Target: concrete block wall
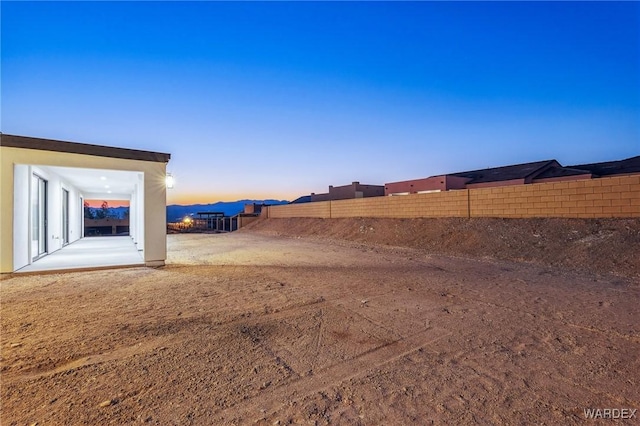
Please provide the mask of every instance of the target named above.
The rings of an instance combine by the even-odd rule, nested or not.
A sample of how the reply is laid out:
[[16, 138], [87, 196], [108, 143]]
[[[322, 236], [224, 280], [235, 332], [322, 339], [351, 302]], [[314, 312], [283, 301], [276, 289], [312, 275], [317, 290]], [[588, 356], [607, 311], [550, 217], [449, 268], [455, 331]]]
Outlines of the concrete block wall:
[[238, 229], [243, 227], [255, 221], [260, 217], [258, 216], [250, 216], [238, 215], [237, 219], [237, 223]]
[[511, 218], [544, 217], [595, 218], [620, 217], [640, 217], [640, 175], [632, 175], [584, 180], [580, 180], [477, 189], [470, 189], [470, 217], [502, 217]]
[[305, 217], [318, 218], [330, 218], [330, 201], [320, 201], [322, 202], [317, 202], [271, 206], [263, 208], [261, 215], [262, 217], [277, 218]]
[[317, 218], [379, 217], [400, 218], [427, 217], [469, 217], [468, 190], [459, 190], [446, 192], [387, 197], [376, 197], [342, 200], [271, 206], [263, 210], [262, 216], [273, 218], [308, 217]]
[[387, 197], [377, 197], [274, 206], [268, 207], [267, 211], [263, 210], [263, 216], [278, 218], [301, 217], [324, 218], [370, 217], [409, 218], [440, 217], [492, 217], [515, 218], [550, 217], [593, 218], [621, 217], [619, 218], [640, 217], [640, 174], [626, 176], [622, 176], [593, 179], [461, 190]]
[[333, 201], [331, 203], [331, 218], [357, 217], [402, 218], [425, 217], [468, 217], [468, 199], [467, 190], [434, 193], [380, 197]]

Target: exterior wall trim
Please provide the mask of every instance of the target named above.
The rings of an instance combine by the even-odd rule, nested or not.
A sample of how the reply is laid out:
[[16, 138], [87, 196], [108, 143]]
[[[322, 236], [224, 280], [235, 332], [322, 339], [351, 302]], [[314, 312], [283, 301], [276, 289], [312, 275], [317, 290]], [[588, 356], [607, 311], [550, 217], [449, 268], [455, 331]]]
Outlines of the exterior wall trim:
[[0, 134], [0, 146], [58, 152], [80, 154], [125, 159], [159, 162], [167, 163], [170, 159], [170, 154], [147, 151], [96, 145], [30, 137], [5, 134]]

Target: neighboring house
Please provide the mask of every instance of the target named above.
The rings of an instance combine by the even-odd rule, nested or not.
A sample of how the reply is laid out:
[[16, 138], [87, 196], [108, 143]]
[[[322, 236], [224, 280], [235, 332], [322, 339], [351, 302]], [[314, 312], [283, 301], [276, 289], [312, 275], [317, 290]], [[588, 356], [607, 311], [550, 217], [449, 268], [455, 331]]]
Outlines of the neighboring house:
[[465, 185], [465, 189], [514, 185], [519, 185], [532, 183], [535, 178], [542, 173], [552, 168], [562, 166], [555, 160], [542, 161], [484, 169], [455, 173], [448, 175], [467, 179]]
[[375, 185], [361, 184], [356, 181], [348, 185], [334, 187], [330, 184], [328, 193], [317, 194], [313, 193], [311, 195], [311, 202], [319, 201], [338, 200], [371, 197], [380, 196], [384, 196], [384, 186], [380, 185]]
[[426, 178], [388, 183], [385, 184], [385, 195], [400, 195], [444, 191], [458, 189], [468, 189], [560, 181], [597, 178], [603, 176], [640, 173], [640, 156], [623, 160], [565, 167], [555, 160], [549, 160], [513, 165], [440, 175]]
[[531, 183], [536, 176], [554, 167], [561, 167], [557, 161], [553, 160], [542, 161], [462, 172], [454, 173], [407, 181], [385, 183], [385, 195], [402, 195], [414, 193], [420, 193], [444, 191], [456, 189], [464, 189], [512, 185]]
[[445, 175], [440, 176], [434, 176], [426, 178], [395, 182], [387, 183], [384, 185], [385, 191], [385, 195], [406, 195], [416, 193], [424, 193], [444, 191], [455, 189], [464, 189], [466, 183], [470, 179], [461, 177]]
[[169, 154], [3, 134], [0, 134], [0, 175], [2, 183], [0, 191], [0, 273], [11, 273], [83, 237], [84, 229], [83, 201], [87, 199], [114, 200], [130, 200], [129, 227], [130, 235], [141, 253], [146, 265], [153, 266], [163, 265], [166, 258], [166, 166], [170, 158]]

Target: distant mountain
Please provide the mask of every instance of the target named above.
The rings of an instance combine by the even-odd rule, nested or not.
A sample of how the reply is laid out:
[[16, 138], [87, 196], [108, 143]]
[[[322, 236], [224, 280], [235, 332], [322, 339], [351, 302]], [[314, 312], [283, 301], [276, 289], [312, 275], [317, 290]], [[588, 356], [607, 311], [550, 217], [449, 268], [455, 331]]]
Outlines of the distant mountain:
[[233, 216], [244, 211], [244, 205], [253, 203], [273, 205], [288, 204], [288, 201], [284, 200], [275, 200], [271, 199], [263, 200], [250, 200], [246, 199], [232, 202], [218, 202], [211, 204], [179, 205], [171, 205], [167, 206], [167, 222], [174, 222], [182, 220], [185, 217], [189, 215], [194, 215], [199, 212], [221, 212], [228, 216]]

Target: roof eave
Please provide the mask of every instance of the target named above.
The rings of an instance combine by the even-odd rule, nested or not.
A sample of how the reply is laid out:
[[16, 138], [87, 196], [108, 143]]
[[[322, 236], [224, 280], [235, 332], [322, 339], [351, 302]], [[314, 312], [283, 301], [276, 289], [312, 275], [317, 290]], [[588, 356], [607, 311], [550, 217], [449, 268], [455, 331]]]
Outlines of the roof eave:
[[171, 154], [131, 149], [88, 144], [56, 140], [5, 134], [0, 134], [0, 146], [27, 149], [42, 150], [47, 151], [78, 154], [143, 161], [162, 162], [166, 163], [170, 160]]

